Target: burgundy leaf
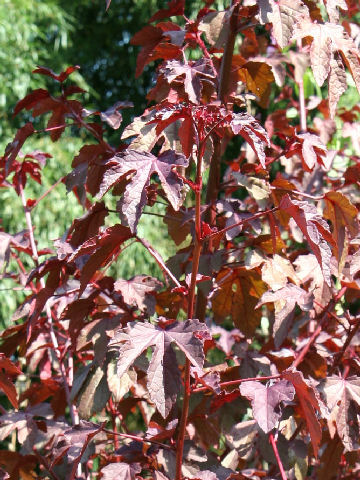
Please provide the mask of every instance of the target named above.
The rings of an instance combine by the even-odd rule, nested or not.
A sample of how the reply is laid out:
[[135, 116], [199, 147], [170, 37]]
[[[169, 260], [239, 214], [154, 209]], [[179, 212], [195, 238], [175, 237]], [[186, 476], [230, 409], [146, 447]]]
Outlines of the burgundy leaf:
[[286, 286], [274, 292], [269, 291], [264, 293], [260, 299], [256, 307], [258, 307], [266, 303], [273, 302], [275, 303], [275, 321], [273, 326], [273, 330], [275, 347], [278, 349], [286, 338], [291, 325], [296, 304], [304, 311], [309, 311], [313, 306], [313, 295], [309, 293], [297, 286], [292, 284], [287, 284]]
[[80, 66], [76, 65], [77, 66], [70, 66], [64, 71], [59, 74], [54, 73], [50, 68], [38, 66], [32, 73], [36, 73], [51, 77], [52, 78], [61, 83], [62, 83], [67, 79], [70, 74], [79, 69], [80, 69]]
[[283, 196], [279, 205], [280, 210], [286, 212], [293, 218], [307, 240], [321, 267], [326, 282], [329, 286], [331, 283], [330, 270], [331, 250], [327, 242], [333, 242], [328, 224], [318, 213], [316, 207], [307, 202], [303, 201], [292, 200], [288, 194]]
[[142, 469], [140, 463], [135, 463], [129, 464], [119, 462], [121, 463], [111, 463], [101, 469], [102, 479], [105, 480], [135, 480], [136, 475], [140, 473]]
[[69, 242], [73, 247], [77, 248], [87, 240], [94, 236], [98, 233], [100, 227], [103, 225], [105, 217], [109, 214], [105, 207], [104, 202], [98, 202], [93, 204], [89, 210], [80, 218], [74, 220], [68, 232], [68, 238], [70, 238]]
[[291, 382], [294, 387], [308, 427], [312, 441], [312, 444], [315, 457], [317, 457], [322, 435], [322, 431], [321, 426], [316, 416], [316, 411], [320, 411], [318, 396], [314, 388], [309, 385], [304, 378], [302, 372], [288, 370], [282, 373], [282, 378]]
[[12, 165], [20, 151], [27, 138], [33, 134], [35, 130], [32, 123], [28, 122], [22, 127], [18, 130], [14, 139], [11, 143], [7, 145], [4, 156], [6, 160], [5, 169], [4, 176], [5, 174], [5, 178], [12, 169]]
[[149, 23], [169, 17], [173, 16], [184, 15], [185, 0], [172, 0], [168, 2], [167, 8], [163, 9], [162, 9], [157, 12], [149, 19]]
[[183, 182], [172, 169], [177, 166], [187, 166], [188, 162], [186, 158], [182, 155], [169, 150], [156, 157], [149, 153], [128, 150], [117, 155], [106, 162], [106, 170], [96, 198], [101, 198], [107, 191], [118, 183], [128, 175], [132, 175], [129, 183], [126, 185], [124, 194], [119, 203], [122, 214], [132, 232], [135, 232], [139, 220], [147, 199], [147, 194], [146, 189], [150, 184], [150, 179], [152, 175], [156, 173], [173, 208], [177, 211], [180, 207], [182, 202], [181, 190], [183, 186]]
[[231, 128], [234, 134], [242, 136], [246, 142], [248, 142], [255, 153], [258, 157], [263, 168], [266, 168], [265, 159], [265, 146], [270, 146], [270, 141], [266, 130], [250, 115], [243, 113], [232, 114], [232, 119], [230, 123]]
[[79, 262], [81, 271], [79, 296], [83, 292], [97, 270], [107, 264], [113, 256], [119, 253], [122, 244], [127, 240], [133, 236], [127, 227], [120, 225], [115, 225], [106, 229], [98, 235], [91, 238], [78, 247], [76, 251], [69, 257], [68, 262], [70, 263], [75, 261]]
[[176, 322], [165, 329], [160, 328], [149, 323], [132, 323], [125, 331], [120, 333], [111, 341], [111, 345], [115, 346], [120, 344], [120, 349], [118, 365], [118, 376], [121, 377], [141, 354], [149, 347], [155, 346], [149, 367], [147, 384], [151, 398], [164, 418], [168, 415], [176, 399], [180, 386], [180, 375], [177, 364], [176, 357], [171, 345], [174, 342], [196, 368], [202, 369], [204, 359], [203, 342], [196, 336], [196, 332], [207, 331], [207, 327], [197, 320], [188, 320], [180, 323]]
[[205, 59], [202, 59], [195, 62], [190, 62], [185, 64], [175, 60], [170, 61], [169, 60], [161, 70], [161, 72], [164, 76], [167, 82], [170, 84], [175, 81], [179, 81], [179, 77], [184, 77], [184, 85], [185, 91], [188, 96], [189, 101], [195, 104], [198, 104], [201, 98], [202, 88], [202, 82], [206, 82], [214, 85], [214, 73], [209, 62]]
[[129, 280], [120, 279], [115, 282], [114, 286], [114, 290], [121, 293], [126, 303], [130, 305], [135, 306], [141, 310], [147, 309], [150, 315], [154, 313], [155, 305], [155, 298], [149, 293], [154, 292], [162, 287], [162, 283], [155, 278], [144, 275], [138, 275]]
[[270, 386], [265, 386], [257, 381], [251, 381], [242, 383], [240, 387], [240, 393], [251, 401], [254, 417], [262, 430], [266, 433], [270, 432], [277, 424], [281, 417], [281, 410], [279, 410], [280, 404], [283, 402], [288, 402], [293, 400], [295, 394], [295, 390], [292, 384], [287, 381], [281, 380]]

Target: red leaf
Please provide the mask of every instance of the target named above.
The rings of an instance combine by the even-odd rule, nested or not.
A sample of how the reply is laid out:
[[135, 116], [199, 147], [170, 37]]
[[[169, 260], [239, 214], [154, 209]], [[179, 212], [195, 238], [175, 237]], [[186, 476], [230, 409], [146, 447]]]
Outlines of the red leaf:
[[14, 139], [11, 143], [7, 145], [5, 152], [4, 158], [6, 159], [5, 170], [5, 178], [11, 170], [14, 162], [23, 145], [29, 136], [31, 136], [34, 132], [34, 128], [32, 123], [28, 122], [22, 127], [18, 131]]
[[321, 267], [326, 282], [329, 286], [331, 283], [331, 273], [330, 268], [331, 254], [331, 250], [327, 242], [333, 242], [327, 222], [318, 214], [315, 206], [307, 202], [303, 201], [292, 200], [288, 194], [283, 196], [279, 205], [280, 210], [286, 212], [293, 218], [307, 240]]
[[202, 369], [204, 360], [203, 342], [196, 336], [196, 332], [207, 331], [207, 326], [193, 319], [181, 323], [177, 322], [164, 329], [160, 328], [149, 323], [130, 323], [125, 333], [121, 332], [110, 342], [112, 346], [120, 345], [118, 372], [119, 378], [125, 373], [133, 363], [148, 347], [155, 346], [147, 374], [150, 397], [157, 407], [162, 416], [166, 418], [176, 400], [180, 386], [180, 374], [178, 369], [176, 357], [171, 345], [174, 342], [196, 368]]
[[237, 114], [233, 114], [230, 124], [232, 130], [236, 135], [240, 134], [250, 145], [258, 157], [263, 168], [266, 168], [265, 158], [265, 146], [270, 146], [270, 141], [267, 133], [265, 129], [250, 115], [243, 113], [239, 113]]
[[14, 112], [14, 116], [16, 116], [19, 112], [25, 108], [26, 110], [30, 110], [34, 108], [37, 104], [45, 99], [49, 99], [50, 95], [48, 91], [43, 89], [38, 89], [31, 92], [31, 93], [26, 96], [15, 105]]
[[295, 371], [282, 371], [282, 377], [292, 383], [294, 387], [304, 415], [312, 441], [312, 445], [315, 457], [317, 457], [321, 440], [322, 432], [321, 426], [316, 416], [315, 411], [321, 411], [317, 397], [313, 388], [307, 384], [301, 372]]
[[253, 411], [253, 415], [262, 430], [266, 433], [270, 432], [277, 424], [281, 417], [281, 412], [278, 408], [283, 401], [292, 401], [294, 397], [295, 392], [294, 388], [290, 382], [281, 380], [270, 386], [265, 386], [258, 381], [251, 381], [242, 383], [240, 387], [240, 393], [251, 401]]
[[0, 372], [0, 388], [6, 395], [13, 406], [13, 407], [17, 409], [19, 408], [18, 404], [16, 388], [9, 378], [2, 372]]
[[110, 463], [106, 466], [101, 469], [102, 479], [105, 480], [135, 480], [142, 469], [140, 463], [134, 463], [130, 464], [119, 462], [121, 463]]
[[39, 66], [31, 73], [36, 73], [51, 77], [52, 78], [61, 83], [62, 83], [67, 79], [70, 74], [79, 69], [80, 69], [80, 66], [76, 65], [77, 66], [70, 66], [64, 71], [59, 74], [54, 73], [50, 68]]
[[177, 211], [180, 207], [182, 202], [181, 190], [183, 186], [183, 181], [174, 173], [173, 168], [177, 166], [187, 166], [188, 160], [182, 155], [169, 150], [156, 157], [149, 153], [127, 150], [118, 154], [105, 163], [106, 170], [103, 176], [102, 182], [100, 186], [97, 198], [101, 198], [107, 191], [126, 177], [132, 175], [129, 183], [127, 183], [123, 196], [119, 203], [120, 208], [125, 220], [129, 226], [132, 232], [135, 232], [140, 217], [147, 200], [147, 193], [146, 189], [149, 185], [151, 176], [155, 173], [159, 176], [160, 181], [173, 208]]
[[[79, 261], [82, 265], [81, 270], [79, 295], [81, 295], [97, 270], [107, 264], [111, 258], [119, 253], [122, 244], [132, 236], [130, 229], [122, 225], [115, 225], [106, 229], [98, 235], [91, 238], [81, 245], [68, 260], [69, 264], [75, 261]], [[86, 257], [80, 262], [82, 256]]]
[[167, 8], [163, 9], [160, 10], [156, 13], [149, 19], [149, 23], [169, 17], [182, 15], [184, 14], [185, 0], [172, 0], [168, 2], [168, 4]]

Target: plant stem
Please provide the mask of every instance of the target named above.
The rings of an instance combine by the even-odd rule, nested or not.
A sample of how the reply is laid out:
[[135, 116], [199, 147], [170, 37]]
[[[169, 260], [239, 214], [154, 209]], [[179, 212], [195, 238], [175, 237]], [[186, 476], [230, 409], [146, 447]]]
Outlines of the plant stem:
[[279, 467], [282, 480], [287, 480], [286, 474], [280, 457], [277, 447], [276, 439], [272, 433], [270, 433], [269, 438], [270, 442], [274, 452], [275, 457], [277, 461]]
[[[236, 385], [246, 382], [251, 381], [265, 381], [273, 379], [277, 379], [281, 378], [281, 374], [277, 374], [277, 375], [266, 376], [262, 377], [256, 377], [241, 379], [232, 380], [232, 381], [222, 382], [218, 385], [222, 388], [225, 388], [229, 386]], [[211, 392], [211, 387], [203, 386], [205, 387], [201, 387], [192, 389], [192, 393], [196, 393], [205, 391], [210, 390]]]
[[148, 251], [153, 257], [156, 261], [163, 272], [165, 277], [165, 273], [171, 278], [178, 288], [182, 286], [166, 265], [162, 257], [159, 252], [154, 249], [150, 244], [149, 242], [142, 238], [138, 237], [135, 238], [148, 250]]
[[274, 208], [255, 214], [252, 216], [242, 220], [232, 225], [231, 225], [209, 235], [207, 238], [212, 238], [225, 233], [228, 231], [245, 223], [253, 220], [262, 216], [278, 211], [279, 209], [278, 207], [274, 207]]
[[304, 359], [310, 348], [320, 333], [329, 313], [329, 311], [336, 303], [346, 291], [347, 287], [343, 287], [338, 293], [335, 298], [335, 299], [331, 301], [324, 312], [323, 311], [322, 317], [316, 329], [313, 333], [305, 346], [301, 351], [294, 361], [290, 368], [295, 369]]
[[[50, 329], [50, 335], [53, 345], [55, 355], [58, 361], [60, 373], [63, 381], [65, 393], [70, 414], [73, 426], [79, 423], [79, 419], [77, 414], [71, 401], [69, 386], [61, 356], [61, 353], [55, 332], [53, 328], [53, 325], [50, 307], [46, 305], [46, 312]], [[32, 257], [36, 266], [39, 266], [39, 258], [36, 244], [34, 236], [33, 228], [30, 209], [27, 206], [27, 204], [24, 190], [21, 183], [19, 187], [20, 191], [20, 194], [29, 234], [30, 243], [32, 251]], [[45, 282], [42, 276], [40, 282], [41, 288], [45, 288]]]
[[[205, 142], [198, 147], [196, 180], [195, 201], [195, 240], [193, 252], [191, 280], [189, 291], [187, 319], [192, 320], [194, 313], [194, 309], [196, 285], [196, 281], [198, 272], [200, 256], [202, 248], [201, 207], [202, 178], [201, 174], [203, 150], [205, 146]], [[185, 437], [187, 420], [189, 408], [189, 402], [191, 393], [190, 382], [190, 362], [186, 357], [184, 375], [184, 394], [181, 418], [180, 420], [178, 440], [176, 460], [176, 480], [182, 480], [182, 468], [183, 452]]]
[[[305, 133], [307, 130], [306, 108], [305, 104], [305, 100], [304, 87], [303, 78], [300, 78], [302, 79], [298, 82], [299, 92], [299, 96], [300, 118], [300, 127], [302, 132]], [[299, 52], [301, 52], [302, 48], [302, 40], [298, 38], [297, 43], [297, 47]]]

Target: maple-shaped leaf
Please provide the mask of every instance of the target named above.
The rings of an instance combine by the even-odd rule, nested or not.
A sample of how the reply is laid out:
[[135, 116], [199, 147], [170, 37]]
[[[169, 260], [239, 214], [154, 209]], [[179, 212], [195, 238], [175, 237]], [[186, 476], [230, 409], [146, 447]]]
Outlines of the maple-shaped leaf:
[[309, 11], [306, 5], [300, 0], [281, 0], [277, 1], [273, 0], [258, 0], [260, 13], [259, 17], [262, 24], [269, 23], [273, 23], [273, 34], [280, 48], [285, 48], [289, 43], [293, 34], [295, 24], [303, 18], [301, 17], [309, 17]]
[[338, 433], [340, 438], [344, 445], [346, 450], [350, 451], [359, 449], [359, 435], [358, 414], [360, 406], [360, 378], [355, 376], [344, 378], [336, 376], [332, 376], [323, 381], [322, 387], [325, 397], [326, 403], [331, 413], [331, 417], [335, 420]]
[[29, 136], [30, 137], [34, 132], [34, 128], [32, 123], [28, 122], [22, 127], [18, 130], [15, 137], [13, 141], [6, 146], [4, 157], [5, 162], [4, 177], [6, 177], [11, 170], [13, 164], [23, 145]]
[[211, 11], [202, 17], [198, 27], [199, 30], [205, 33], [206, 40], [208, 41], [210, 45], [218, 49], [223, 48], [227, 38], [227, 34], [229, 27], [229, 21], [232, 13], [232, 9], [222, 11]]
[[259, 97], [259, 105], [265, 107], [270, 93], [270, 87], [273, 83], [275, 79], [272, 71], [272, 67], [265, 62], [257, 61], [248, 61], [239, 69], [238, 73], [239, 77], [246, 85], [249, 90], [253, 93]]
[[140, 76], [145, 66], [155, 60], [160, 58], [164, 60], [178, 58], [182, 52], [181, 46], [167, 42], [167, 38], [172, 38], [166, 33], [182, 29], [178, 25], [171, 22], [162, 22], [156, 26], [148, 25], [143, 28], [132, 37], [131, 44], [135, 45], [139, 45], [143, 47], [137, 58], [136, 73], [136, 77]]
[[[293, 38], [298, 39], [312, 36], [313, 40], [310, 49], [310, 56], [311, 64], [315, 79], [319, 86], [322, 86], [329, 74], [332, 67], [338, 72], [335, 74], [343, 76], [338, 67], [334, 62], [331, 66], [332, 59], [339, 60], [339, 56], [336, 54], [341, 54], [343, 61], [349, 69], [353, 77], [353, 79], [358, 90], [360, 93], [360, 53], [354, 42], [345, 31], [343, 26], [335, 23], [313, 23], [308, 19], [304, 19], [296, 25]], [[330, 102], [331, 108], [334, 109], [335, 98]], [[342, 79], [340, 83], [342, 90], [343, 86]]]
[[121, 462], [119, 463], [111, 463], [107, 465], [101, 469], [102, 479], [105, 480], [134, 480], [140, 472], [141, 472], [142, 468], [140, 463], [132, 463], [130, 464]]
[[79, 296], [83, 292], [89, 282], [97, 270], [107, 264], [110, 259], [119, 252], [122, 244], [132, 236], [130, 229], [122, 225], [115, 225], [107, 228], [98, 235], [92, 237], [79, 246], [71, 256], [67, 259], [69, 263], [76, 262], [79, 264], [81, 272], [80, 283], [80, 287]]
[[264, 179], [258, 177], [252, 176], [248, 176], [244, 175], [239, 172], [232, 172], [231, 175], [238, 184], [246, 188], [246, 189], [254, 200], [257, 202], [260, 208], [265, 208], [268, 199], [270, 195], [270, 186], [268, 182]]
[[9, 359], [5, 357], [4, 353], [0, 353], [0, 390], [2, 390], [8, 398], [14, 408], [18, 409], [19, 408], [18, 404], [17, 393], [15, 386], [12, 381], [10, 377], [12, 375], [18, 375], [22, 373]]
[[[66, 97], [73, 92], [68, 93], [64, 92], [60, 97], [52, 97], [47, 90], [41, 89], [37, 89], [29, 94], [17, 103], [14, 109], [14, 115], [17, 115], [22, 109], [32, 110], [32, 116], [35, 117], [46, 113], [51, 112], [50, 118], [47, 124], [47, 128], [51, 129], [50, 136], [53, 141], [57, 141], [65, 130], [65, 121], [68, 116], [73, 117], [75, 121], [79, 115], [81, 118], [83, 108], [81, 103], [75, 100], [71, 100]], [[52, 127], [62, 127], [53, 129]]]
[[185, 4], [185, 0], [172, 0], [168, 2], [167, 8], [158, 11], [149, 19], [149, 23], [169, 17], [174, 16], [183, 15], [184, 13]]
[[346, 196], [339, 192], [334, 191], [330, 191], [325, 194], [324, 198], [325, 202], [324, 217], [331, 221], [333, 228], [333, 235], [336, 242], [336, 245], [334, 249], [336, 256], [339, 262], [347, 252], [345, 251], [346, 237], [347, 233], [354, 238], [357, 234], [359, 229], [359, 225], [357, 217], [358, 215], [358, 209], [350, 201]]
[[32, 73], [42, 74], [43, 75], [48, 76], [61, 83], [62, 83], [67, 79], [69, 75], [75, 71], [80, 69], [80, 66], [76, 65], [77, 66], [71, 66], [67, 67], [67, 69], [59, 74], [54, 73], [51, 69], [46, 67], [40, 66], [37, 67]]
[[215, 281], [217, 286], [212, 298], [212, 308], [216, 319], [223, 319], [230, 315], [237, 328], [247, 336], [252, 336], [259, 324], [261, 319], [261, 312], [254, 309], [261, 295], [266, 291], [266, 286], [258, 273], [254, 270], [249, 270], [244, 267], [233, 269], [223, 269], [217, 276]]
[[258, 157], [263, 168], [266, 168], [265, 159], [265, 146], [270, 146], [270, 141], [266, 130], [259, 124], [255, 118], [248, 114], [242, 113], [233, 113], [230, 125], [234, 134], [241, 135], [250, 146]]
[[175, 353], [171, 345], [173, 342], [185, 354], [193, 366], [202, 369], [204, 360], [203, 342], [196, 334], [200, 332], [207, 333], [207, 326], [195, 319], [182, 322], [176, 322], [164, 329], [149, 323], [131, 323], [125, 331], [120, 333], [109, 343], [114, 346], [120, 345], [118, 365], [118, 374], [120, 378], [141, 354], [149, 347], [155, 346], [147, 375], [147, 385], [151, 399], [155, 404], [162, 416], [166, 418], [175, 402], [180, 389], [181, 382]]
[[141, 310], [147, 310], [150, 315], [154, 314], [155, 306], [155, 298], [149, 293], [154, 292], [162, 287], [162, 283], [155, 278], [144, 275], [138, 275], [129, 280], [121, 279], [117, 280], [114, 285], [114, 290], [121, 293], [125, 302], [130, 305], [134, 305]]
[[180, 61], [174, 60], [166, 62], [160, 71], [164, 76], [167, 82], [170, 84], [175, 81], [180, 81], [179, 78], [184, 76], [184, 88], [190, 102], [198, 104], [201, 98], [202, 88], [202, 83], [205, 82], [212, 84], [214, 88], [214, 73], [210, 63], [207, 59], [200, 59], [195, 62], [181, 63]]
[[188, 166], [188, 161], [184, 155], [168, 150], [157, 157], [149, 153], [130, 150], [126, 150], [109, 159], [105, 164], [106, 170], [103, 176], [97, 197], [100, 198], [110, 189], [126, 177], [132, 175], [130, 180], [127, 184], [122, 198], [119, 203], [120, 210], [131, 231], [135, 232], [140, 217], [147, 200], [147, 194], [146, 189], [150, 184], [151, 176], [156, 173], [159, 178], [163, 188], [174, 210], [179, 210], [183, 199], [181, 193], [183, 182], [176, 174], [173, 170], [175, 166]]
[[336, 51], [330, 61], [330, 70], [328, 82], [329, 96], [329, 107], [331, 120], [335, 118], [336, 108], [339, 100], [342, 94], [346, 91], [347, 87], [347, 82], [345, 69], [340, 56]]
[[282, 413], [279, 407], [282, 402], [288, 402], [294, 400], [295, 390], [292, 384], [289, 381], [281, 380], [270, 386], [266, 386], [257, 381], [251, 381], [242, 383], [240, 387], [240, 393], [251, 401], [251, 405], [253, 410], [253, 416], [258, 423], [260, 428], [266, 433], [270, 432], [277, 424], [281, 417]]
[[263, 294], [256, 307], [258, 307], [266, 303], [274, 302], [275, 306], [275, 321], [273, 327], [274, 341], [276, 348], [280, 347], [282, 343], [286, 338], [294, 316], [294, 311], [296, 304], [304, 311], [309, 311], [313, 305], [313, 295], [309, 293], [297, 286], [292, 284], [287, 284], [286, 286], [274, 292], [269, 291]]
[[314, 308], [316, 313], [319, 313], [323, 308], [318, 305], [327, 306], [332, 297], [332, 289], [325, 281], [319, 264], [314, 254], [308, 254], [306, 255], [299, 255], [293, 263], [295, 267], [297, 277], [300, 283], [304, 285], [306, 284], [308, 292], [314, 295]]
[[307, 240], [311, 249], [315, 255], [321, 267], [326, 282], [329, 286], [331, 283], [331, 274], [330, 270], [331, 250], [327, 242], [334, 243], [327, 222], [319, 215], [315, 206], [307, 202], [303, 201], [292, 200], [288, 194], [283, 196], [279, 205], [280, 210], [287, 213], [293, 218]]
[[64, 432], [64, 438], [66, 443], [69, 447], [67, 450], [67, 455], [69, 463], [71, 463], [71, 472], [70, 474], [74, 479], [76, 474], [78, 465], [89, 443], [92, 439], [95, 436], [101, 431], [102, 427], [91, 422], [81, 420], [79, 424], [72, 427]]
[[301, 371], [295, 371], [287, 370], [282, 373], [282, 378], [291, 382], [295, 389], [297, 396], [299, 402], [312, 440], [312, 445], [315, 457], [317, 457], [322, 435], [322, 428], [316, 415], [316, 411], [320, 412], [320, 408], [318, 396], [320, 394], [315, 393], [315, 389], [306, 382]]
[[295, 272], [294, 268], [289, 260], [279, 255], [275, 254], [272, 258], [266, 258], [262, 267], [262, 277], [263, 281], [267, 283], [272, 290], [275, 291], [286, 286], [288, 282], [288, 278], [292, 280], [294, 283], [298, 283]]
[[303, 166], [305, 170], [310, 171], [316, 166], [317, 162], [328, 168], [327, 159], [327, 151], [326, 147], [318, 136], [313, 134], [307, 133], [302, 134], [298, 134], [294, 136], [286, 154], [286, 157], [289, 158], [294, 155], [299, 155], [301, 158]]
[[347, 4], [345, 0], [326, 0], [326, 8], [329, 18], [330, 22], [334, 23], [338, 23], [339, 19], [339, 13], [338, 9], [344, 10], [348, 10], [348, 8]]
[[103, 225], [105, 217], [109, 214], [105, 206], [104, 202], [97, 202], [91, 206], [89, 210], [81, 217], [74, 220], [68, 232], [69, 243], [76, 248], [78, 247], [91, 237], [95, 236], [98, 232], [100, 227]]

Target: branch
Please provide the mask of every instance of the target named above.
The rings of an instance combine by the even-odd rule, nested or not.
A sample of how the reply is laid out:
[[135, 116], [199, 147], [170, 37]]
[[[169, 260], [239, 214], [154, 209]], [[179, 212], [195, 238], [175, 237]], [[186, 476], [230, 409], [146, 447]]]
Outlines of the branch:
[[[201, 203], [202, 181], [202, 160], [205, 144], [201, 144], [198, 149], [196, 178], [195, 201], [195, 243], [192, 258], [192, 269], [189, 293], [187, 319], [192, 320], [194, 313], [194, 307], [197, 272], [198, 274], [199, 263], [203, 240], [202, 239], [201, 216]], [[178, 440], [176, 460], [176, 480], [182, 480], [182, 469], [183, 453], [188, 413], [191, 393], [190, 382], [190, 362], [186, 357], [184, 376], [184, 394], [181, 418], [180, 420]]]
[[287, 480], [286, 474], [280, 457], [277, 447], [276, 439], [272, 433], [270, 433], [269, 438], [270, 442], [274, 452], [275, 457], [277, 461], [279, 467], [282, 480]]
[[[64, 388], [71, 418], [72, 424], [75, 425], [79, 423], [79, 419], [77, 414], [71, 401], [69, 387], [66, 376], [66, 372], [63, 365], [59, 346], [53, 326], [51, 311], [49, 306], [45, 306], [48, 321], [50, 328], [50, 334], [54, 349], [55, 354], [57, 358], [62, 379], [64, 384]], [[35, 241], [32, 222], [30, 210], [27, 206], [27, 203], [24, 190], [20, 183], [20, 194], [27, 225], [29, 232], [30, 243], [32, 251], [32, 257], [37, 267], [39, 264], [39, 258], [37, 248]], [[45, 282], [43, 277], [41, 276], [40, 281], [41, 288], [45, 288]]]
[[[241, 379], [231, 380], [233, 381], [222, 382], [219, 384], [220, 388], [225, 388], [229, 386], [236, 385], [238, 385], [245, 382], [252, 381], [266, 381], [268, 380], [281, 378], [281, 374], [277, 374], [277, 375], [266, 376], [260, 377], [256, 377]], [[205, 387], [194, 388], [192, 389], [192, 393], [197, 393], [209, 390], [209, 391], [213, 391], [210, 387], [204, 386]]]
[[[305, 133], [307, 130], [306, 108], [305, 104], [305, 100], [304, 87], [303, 78], [300, 78], [302, 79], [298, 82], [299, 90], [299, 95], [300, 117], [300, 123], [301, 131]], [[297, 39], [297, 47], [299, 52], [301, 52], [302, 48], [302, 43], [301, 39]]]
[[135, 238], [146, 248], [156, 261], [163, 272], [166, 279], [166, 277], [165, 273], [171, 278], [178, 288], [182, 286], [179, 282], [166, 265], [162, 257], [159, 252], [154, 249], [147, 240], [144, 239], [139, 237]]

